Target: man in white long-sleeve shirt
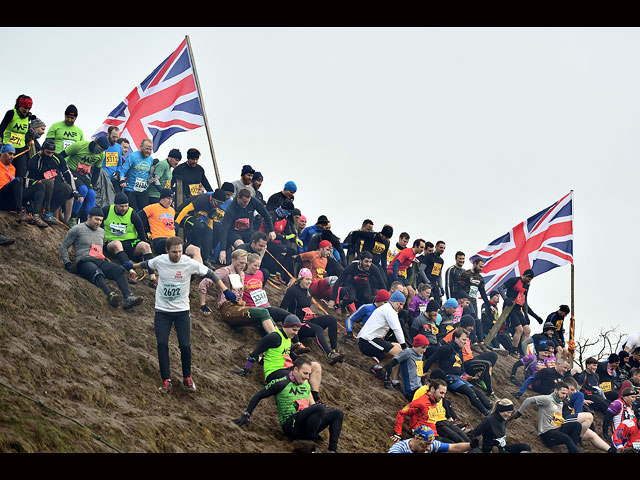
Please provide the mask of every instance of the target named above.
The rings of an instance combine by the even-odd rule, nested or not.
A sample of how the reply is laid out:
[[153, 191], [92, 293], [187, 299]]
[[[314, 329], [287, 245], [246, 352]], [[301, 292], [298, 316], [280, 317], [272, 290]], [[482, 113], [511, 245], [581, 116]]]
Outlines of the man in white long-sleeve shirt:
[[[389, 302], [377, 308], [371, 315], [357, 336], [359, 349], [364, 355], [375, 358], [380, 362], [370, 370], [377, 377], [384, 380], [386, 371], [383, 368], [402, 350], [407, 348], [402, 329], [398, 316], [398, 312], [402, 309], [407, 299], [402, 292], [396, 291], [390, 297]], [[386, 341], [384, 338], [389, 329], [393, 330], [398, 343]]]

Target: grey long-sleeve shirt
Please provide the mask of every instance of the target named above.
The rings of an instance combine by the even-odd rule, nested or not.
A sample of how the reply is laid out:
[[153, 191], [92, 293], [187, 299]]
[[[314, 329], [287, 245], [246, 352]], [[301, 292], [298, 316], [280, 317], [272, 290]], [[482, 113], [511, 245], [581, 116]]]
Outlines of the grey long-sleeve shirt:
[[556, 397], [552, 394], [550, 395], [539, 395], [525, 399], [518, 411], [521, 415], [531, 404], [537, 405], [538, 411], [538, 434], [540, 435], [550, 430], [559, 428], [562, 425], [563, 419], [562, 415], [563, 405], [562, 401], [556, 401]]
[[85, 222], [73, 226], [67, 233], [60, 247], [60, 254], [64, 264], [71, 262], [68, 251], [69, 247], [73, 245], [75, 252], [76, 263], [87, 257], [96, 258], [105, 258], [102, 254], [102, 250], [105, 234], [105, 230], [99, 227], [95, 230], [91, 229]]

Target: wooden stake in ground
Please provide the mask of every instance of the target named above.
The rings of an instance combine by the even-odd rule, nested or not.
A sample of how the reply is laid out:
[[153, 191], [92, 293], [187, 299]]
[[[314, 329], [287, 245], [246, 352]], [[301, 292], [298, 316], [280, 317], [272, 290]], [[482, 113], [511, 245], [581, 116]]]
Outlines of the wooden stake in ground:
[[492, 328], [491, 328], [484, 341], [486, 345], [490, 344], [504, 323], [514, 307], [514, 302], [510, 305], [505, 307], [502, 312], [500, 316], [496, 321]]

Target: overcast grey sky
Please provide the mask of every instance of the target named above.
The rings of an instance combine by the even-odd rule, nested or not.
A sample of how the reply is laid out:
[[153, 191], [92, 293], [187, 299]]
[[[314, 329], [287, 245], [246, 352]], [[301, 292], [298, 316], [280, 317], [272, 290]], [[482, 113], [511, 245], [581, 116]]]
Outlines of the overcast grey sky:
[[[279, 191], [288, 179], [297, 182], [296, 204], [313, 224], [321, 213], [330, 218], [334, 233], [343, 238], [369, 216], [377, 229], [390, 222], [397, 234], [406, 230], [414, 238], [446, 241], [445, 268], [452, 264], [457, 249], [471, 256], [510, 228], [574, 190], [574, 243], [577, 331], [590, 336], [610, 326], [627, 333], [638, 332], [638, 321], [611, 301], [623, 296], [626, 300], [636, 285], [631, 257], [638, 234], [635, 186], [639, 173], [637, 149], [640, 31], [636, 28], [118, 28], [64, 28], [1, 28], [0, 41], [11, 42], [19, 31], [21, 50], [34, 59], [30, 68], [3, 75], [0, 83], [6, 112], [22, 92], [34, 98], [33, 112], [49, 125], [62, 119], [65, 106], [73, 102], [79, 110], [77, 125], [90, 137], [114, 107], [189, 35], [192, 44], [222, 180], [236, 180], [244, 163], [264, 173], [263, 195]], [[530, 296], [531, 307], [543, 317], [570, 300], [570, 267], [565, 265], [533, 280]], [[198, 148], [211, 183], [215, 181], [205, 129], [172, 136], [155, 155], [164, 159], [171, 148]], [[68, 46], [68, 57], [48, 45]]]

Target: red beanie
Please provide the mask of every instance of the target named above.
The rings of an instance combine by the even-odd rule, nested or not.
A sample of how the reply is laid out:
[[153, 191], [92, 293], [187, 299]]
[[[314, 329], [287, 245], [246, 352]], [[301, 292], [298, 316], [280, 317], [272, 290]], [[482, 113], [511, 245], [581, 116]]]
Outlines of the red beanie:
[[389, 301], [390, 297], [390, 295], [388, 291], [383, 289], [380, 289], [377, 293], [374, 302], [376, 302], [376, 303]]
[[426, 345], [430, 345], [429, 344], [428, 338], [421, 334], [419, 334], [414, 337], [413, 343], [413, 347], [417, 347]]

